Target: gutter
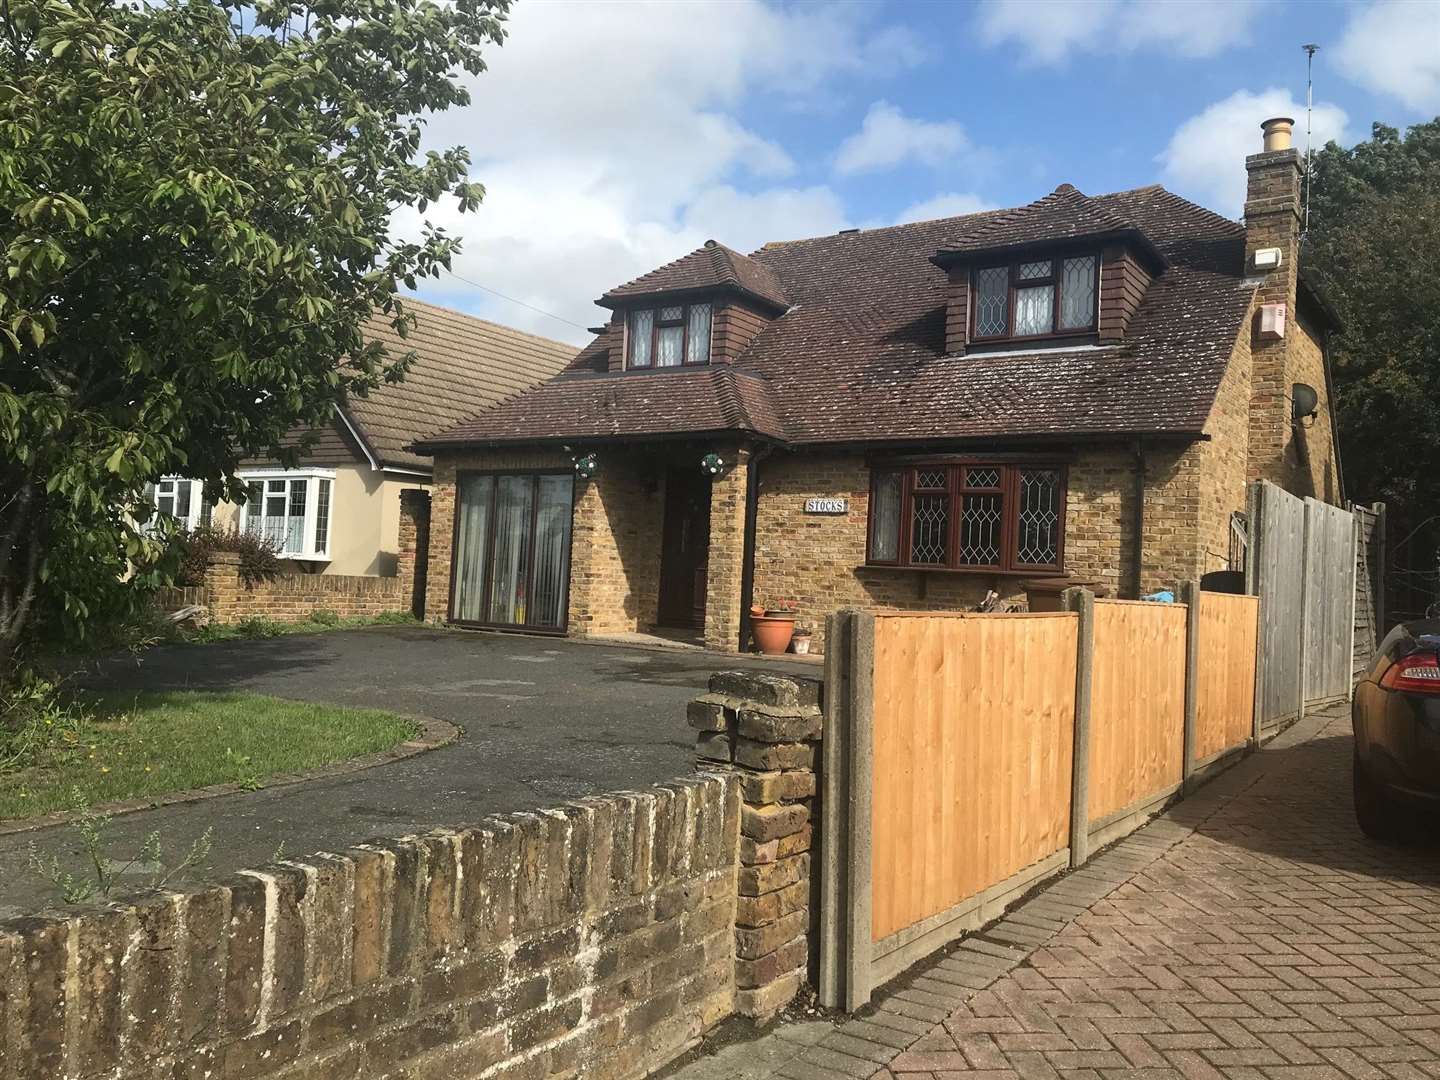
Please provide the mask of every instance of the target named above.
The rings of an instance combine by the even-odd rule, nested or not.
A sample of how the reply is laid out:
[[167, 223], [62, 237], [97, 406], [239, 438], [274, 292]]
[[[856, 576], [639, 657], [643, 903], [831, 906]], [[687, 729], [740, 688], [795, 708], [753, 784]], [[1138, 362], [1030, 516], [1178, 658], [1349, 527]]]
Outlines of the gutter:
[[750, 610], [753, 600], [754, 568], [758, 510], [760, 463], [773, 452], [774, 446], [769, 443], [752, 449], [747, 468], [747, 482], [740, 591], [741, 597], [738, 650], [743, 653], [751, 632], [751, 619]]

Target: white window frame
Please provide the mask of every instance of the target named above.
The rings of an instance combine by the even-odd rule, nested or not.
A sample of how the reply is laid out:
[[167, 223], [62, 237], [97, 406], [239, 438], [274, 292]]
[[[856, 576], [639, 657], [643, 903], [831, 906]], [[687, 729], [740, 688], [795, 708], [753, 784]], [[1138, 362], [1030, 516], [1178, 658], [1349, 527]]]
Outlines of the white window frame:
[[[203, 483], [178, 475], [162, 476], [153, 486], [152, 503], [159, 514], [161, 496], [170, 495], [178, 499], [178, 485], [182, 483], [190, 483], [190, 494], [189, 503], [182, 514], [181, 508], [177, 505], [172, 516], [186, 531], [192, 531], [202, 523], [202, 511], [204, 500]], [[168, 492], [162, 491], [168, 486], [172, 490]]]
[[[282, 480], [287, 482], [285, 496], [288, 509], [292, 484], [297, 481], [305, 483], [305, 508], [300, 551], [279, 551], [278, 557], [297, 561], [332, 562], [335, 539], [333, 520], [336, 497], [335, 480], [336, 472], [332, 469], [300, 469], [296, 470], [256, 469], [239, 472], [238, 477], [244, 484], [263, 483], [268, 496], [268, 482]], [[315, 548], [318, 516], [320, 483], [328, 479], [330, 486], [325, 525], [328, 549], [324, 552], [317, 552]], [[246, 532], [252, 531], [252, 510], [248, 502], [241, 504], [238, 521], [240, 530]]]

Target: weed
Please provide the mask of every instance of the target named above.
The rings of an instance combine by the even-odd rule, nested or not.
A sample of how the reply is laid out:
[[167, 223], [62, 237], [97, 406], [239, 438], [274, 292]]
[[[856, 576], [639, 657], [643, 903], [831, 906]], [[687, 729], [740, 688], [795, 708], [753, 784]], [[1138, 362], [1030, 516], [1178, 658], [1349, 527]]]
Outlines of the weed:
[[341, 625], [341, 618], [335, 611], [327, 609], [316, 609], [309, 614], [309, 621], [321, 626], [333, 627]]
[[33, 840], [27, 849], [30, 869], [49, 882], [64, 903], [77, 904], [94, 899], [108, 899], [118, 884], [138, 866], [151, 868], [145, 884], [150, 888], [162, 888], [178, 880], [190, 870], [202, 867], [209, 856], [213, 841], [213, 829], [208, 828], [193, 842], [184, 857], [168, 868], [165, 864], [161, 833], [157, 830], [150, 833], [135, 854], [126, 861], [108, 857], [106, 831], [111, 817], [94, 811], [77, 788], [72, 790], [72, 806], [79, 814], [70, 826], [80, 839], [80, 851], [89, 867], [88, 872], [77, 874], [63, 868], [57, 856], [43, 856]]

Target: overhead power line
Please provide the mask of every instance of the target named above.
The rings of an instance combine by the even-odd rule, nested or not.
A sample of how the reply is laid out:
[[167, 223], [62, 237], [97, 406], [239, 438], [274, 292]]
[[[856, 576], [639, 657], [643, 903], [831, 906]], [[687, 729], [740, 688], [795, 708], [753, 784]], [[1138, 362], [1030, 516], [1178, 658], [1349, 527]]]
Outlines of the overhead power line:
[[499, 298], [555, 320], [583, 330], [589, 330], [584, 325], [503, 293], [490, 287], [456, 273], [452, 270], [445, 270], [446, 274], [460, 281], [491, 294]]

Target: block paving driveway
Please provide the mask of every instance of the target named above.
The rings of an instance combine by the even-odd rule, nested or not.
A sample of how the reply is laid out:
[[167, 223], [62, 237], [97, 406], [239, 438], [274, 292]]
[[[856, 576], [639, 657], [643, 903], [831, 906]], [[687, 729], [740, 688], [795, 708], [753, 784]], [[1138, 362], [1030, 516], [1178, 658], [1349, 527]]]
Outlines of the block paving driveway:
[[1003, 920], [887, 988], [867, 1014], [817, 1036], [809, 1024], [780, 1046], [733, 1047], [680, 1069], [676, 1080], [708, 1080], [721, 1057], [733, 1055], [726, 1078], [783, 1077], [793, 1080], [1122, 1080], [1330, 1080], [1440, 1079], [1440, 850], [1433, 845], [1391, 850], [1367, 841], [1355, 826], [1351, 806], [1351, 742], [1347, 714], [1334, 710], [1308, 719], [1147, 827], [1046, 889]]

